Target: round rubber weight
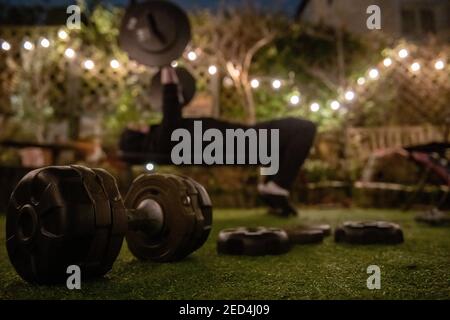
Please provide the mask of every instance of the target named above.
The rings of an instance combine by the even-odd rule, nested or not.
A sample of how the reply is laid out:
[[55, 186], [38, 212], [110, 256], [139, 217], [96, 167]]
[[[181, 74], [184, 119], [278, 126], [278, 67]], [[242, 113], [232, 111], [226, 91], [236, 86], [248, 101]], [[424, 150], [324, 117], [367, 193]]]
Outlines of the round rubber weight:
[[344, 242], [354, 244], [396, 244], [404, 242], [403, 232], [398, 224], [382, 221], [371, 221], [367, 222], [346, 222], [335, 230], [335, 242]]
[[198, 214], [192, 205], [193, 202], [189, 193], [189, 187], [185, 184], [183, 180], [176, 176], [168, 174], [144, 174], [137, 178], [133, 183], [125, 199], [125, 207], [132, 210], [137, 208], [141, 202], [147, 199], [151, 199], [157, 202], [163, 210], [164, 218], [162, 230], [158, 234], [150, 236], [141, 231], [129, 229], [126, 236], [128, 246], [130, 250], [138, 259], [145, 260], [150, 260], [158, 262], [168, 262], [175, 261], [185, 258], [189, 253], [187, 249], [191, 244], [192, 236], [195, 232], [196, 220]]
[[188, 188], [188, 193], [191, 200], [191, 204], [195, 214], [195, 225], [189, 243], [186, 247], [186, 256], [197, 250], [205, 243], [209, 236], [212, 224], [212, 202], [205, 188], [200, 184], [191, 178], [184, 176], [178, 178], [183, 180]]
[[431, 226], [445, 226], [450, 225], [450, 215], [438, 209], [434, 208], [434, 209], [416, 215], [415, 220], [418, 222], [427, 224]]
[[128, 226], [126, 211], [115, 178], [105, 170], [101, 169], [91, 169], [96, 174], [97, 178], [101, 183], [103, 189], [108, 198], [111, 217], [111, 225], [109, 229], [109, 241], [106, 248], [102, 262], [104, 269], [100, 273], [105, 273], [110, 270], [119, 253], [122, 246], [124, 237], [126, 233]]
[[67, 277], [66, 270], [69, 265], [78, 265], [81, 269], [83, 278], [93, 277], [104, 273], [106, 269], [101, 260], [96, 259], [94, 253], [103, 253], [107, 246], [107, 240], [104, 230], [110, 228], [110, 220], [106, 219], [109, 211], [102, 203], [106, 196], [94, 176], [90, 175], [87, 170], [70, 167], [49, 167], [30, 172], [19, 183], [12, 194], [7, 211], [6, 231], [8, 255], [12, 264], [20, 276], [28, 282], [40, 284], [52, 284], [64, 282]]
[[290, 247], [288, 236], [284, 230], [273, 228], [258, 227], [256, 228], [248, 228], [242, 227], [240, 228], [222, 230], [219, 234], [217, 242], [217, 250], [219, 254], [238, 255], [260, 256], [265, 255], [277, 255], [285, 253], [289, 251]]
[[317, 229], [322, 231], [325, 237], [330, 236], [332, 231], [331, 226], [326, 224], [321, 224], [319, 225], [313, 225], [308, 228], [313, 229]]
[[325, 235], [324, 231], [318, 229], [300, 228], [302, 227], [298, 228], [295, 228], [287, 230], [286, 231], [287, 235], [288, 233], [289, 241], [293, 244], [310, 244], [321, 243], [323, 240]]

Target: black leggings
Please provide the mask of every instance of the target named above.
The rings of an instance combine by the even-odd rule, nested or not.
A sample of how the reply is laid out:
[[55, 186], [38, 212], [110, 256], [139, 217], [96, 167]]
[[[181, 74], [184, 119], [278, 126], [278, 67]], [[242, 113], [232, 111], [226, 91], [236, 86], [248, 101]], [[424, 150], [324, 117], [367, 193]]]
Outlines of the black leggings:
[[247, 129], [251, 128], [258, 129], [279, 129], [279, 169], [277, 174], [271, 176], [267, 176], [266, 181], [273, 181], [282, 187], [289, 190], [296, 178], [300, 168], [306, 159], [312, 146], [316, 132], [316, 126], [310, 121], [298, 118], [285, 118], [264, 122], [251, 126], [228, 122], [210, 118], [190, 119], [182, 118], [182, 108], [178, 102], [177, 86], [173, 85], [165, 85], [163, 88], [163, 120], [160, 127], [159, 138], [157, 144], [159, 149], [169, 153], [173, 145], [171, 142], [171, 135], [173, 131], [178, 128], [182, 128], [186, 129], [193, 135], [193, 124], [195, 120], [202, 120], [203, 131], [214, 127], [224, 133], [226, 129]]
[[267, 176], [266, 181], [272, 181], [284, 188], [289, 190], [297, 177], [299, 170], [308, 156], [313, 143], [316, 132], [316, 126], [310, 121], [297, 118], [284, 118], [256, 124], [255, 128], [260, 129], [279, 129], [279, 155], [280, 163], [278, 173], [272, 176]]

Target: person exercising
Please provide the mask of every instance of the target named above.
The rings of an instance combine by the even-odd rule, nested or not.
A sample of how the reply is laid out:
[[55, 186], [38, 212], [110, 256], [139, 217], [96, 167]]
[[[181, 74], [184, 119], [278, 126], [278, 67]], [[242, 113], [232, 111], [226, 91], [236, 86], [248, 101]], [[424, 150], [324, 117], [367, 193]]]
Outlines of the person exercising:
[[313, 144], [316, 132], [315, 124], [307, 120], [296, 118], [285, 118], [262, 122], [252, 126], [209, 118], [182, 118], [182, 105], [180, 101], [180, 92], [179, 81], [174, 69], [170, 67], [164, 67], [161, 72], [161, 80], [163, 87], [163, 95], [162, 108], [163, 116], [161, 124], [142, 127], [129, 126], [120, 136], [119, 149], [124, 153], [145, 153], [170, 154], [174, 144], [171, 140], [172, 132], [179, 128], [187, 129], [193, 136], [195, 121], [201, 121], [203, 129], [217, 129], [225, 135], [225, 129], [269, 129], [279, 129], [279, 170], [275, 175], [265, 176], [264, 182], [258, 184], [258, 192], [261, 198], [270, 208], [269, 213], [284, 217], [298, 214], [295, 208], [289, 201], [290, 191], [300, 169], [308, 155]]

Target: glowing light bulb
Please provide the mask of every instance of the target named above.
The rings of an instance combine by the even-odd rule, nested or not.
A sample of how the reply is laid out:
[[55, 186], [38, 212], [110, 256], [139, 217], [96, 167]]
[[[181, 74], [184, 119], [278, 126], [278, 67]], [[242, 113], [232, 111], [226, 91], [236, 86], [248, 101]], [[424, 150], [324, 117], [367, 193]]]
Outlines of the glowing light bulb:
[[388, 67], [392, 65], [392, 59], [390, 58], [385, 58], [383, 61], [383, 65], [386, 67]]
[[293, 95], [292, 97], [291, 95], [290, 102], [293, 105], [298, 105], [300, 102], [300, 96], [298, 95]]
[[95, 66], [94, 62], [93, 61], [88, 59], [88, 60], [85, 61], [83, 65], [84, 65], [84, 68], [88, 70], [92, 70]]
[[345, 95], [345, 99], [348, 101], [352, 101], [355, 97], [355, 93], [352, 91], [350, 90], [346, 92]]
[[407, 57], [409, 54], [408, 50], [406, 49], [402, 49], [398, 52], [398, 56], [403, 59]]
[[434, 66], [436, 70], [443, 70], [445, 66], [445, 64], [443, 60], [440, 60], [436, 61], [436, 62]]
[[187, 56], [190, 61], [194, 61], [197, 60], [198, 56], [197, 55], [194, 51], [190, 51], [188, 54], [188, 56]]
[[34, 46], [30, 41], [25, 41], [23, 44], [23, 48], [30, 51], [31, 50], [33, 50]]
[[62, 40], [64, 40], [68, 38], [68, 34], [64, 29], [63, 31], [62, 29], [58, 31], [58, 37]]
[[310, 105], [310, 109], [312, 112], [316, 112], [320, 110], [320, 105], [316, 102], [315, 102]]
[[251, 80], [250, 84], [252, 88], [256, 89], [257, 88], [261, 85], [260, 84], [259, 80], [255, 79]]
[[211, 65], [210, 67], [209, 65], [208, 71], [210, 75], [214, 75], [216, 74], [218, 70], [216, 66], [215, 65]]
[[272, 82], [272, 87], [277, 90], [281, 88], [281, 84], [282, 85], [280, 80], [277, 79]]
[[357, 79], [357, 84], [361, 86], [365, 84], [366, 83], [366, 79], [363, 77], [361, 77]]
[[335, 100], [331, 102], [331, 109], [334, 110], [338, 110], [340, 107], [341, 106], [339, 102]]
[[147, 171], [153, 171], [154, 169], [154, 165], [151, 163], [147, 163], [145, 167]]
[[3, 41], [1, 45], [2, 50], [7, 51], [9, 51], [11, 49], [11, 45], [6, 41]]
[[172, 61], [171, 66], [174, 68], [178, 67], [178, 62], [176, 61]]
[[118, 69], [120, 66], [120, 64], [118, 60], [114, 59], [113, 58], [110, 62], [110, 64], [111, 68], [116, 69]]
[[43, 38], [42, 40], [41, 38], [40, 44], [42, 47], [47, 48], [50, 46], [50, 42], [47, 38]]
[[67, 48], [64, 53], [64, 54], [66, 57], [71, 59], [75, 57], [75, 55], [76, 55], [74, 50], [71, 48]]
[[416, 72], [417, 72], [421, 69], [421, 65], [417, 62], [414, 62], [411, 66], [411, 71]]
[[379, 71], [375, 68], [374, 68], [370, 70], [369, 73], [369, 77], [372, 79], [377, 79], [379, 76]]

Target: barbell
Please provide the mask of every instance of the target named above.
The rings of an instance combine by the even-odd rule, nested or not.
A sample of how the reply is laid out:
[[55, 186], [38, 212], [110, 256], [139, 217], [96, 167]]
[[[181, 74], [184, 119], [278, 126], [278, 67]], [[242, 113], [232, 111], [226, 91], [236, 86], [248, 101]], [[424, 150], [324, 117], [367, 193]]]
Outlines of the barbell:
[[39, 284], [52, 284], [64, 282], [67, 277], [67, 266], [76, 265], [80, 267], [83, 279], [100, 277], [109, 272], [121, 249], [124, 237], [132, 254], [141, 260], [149, 260], [157, 262], [179, 261], [202, 246], [209, 236], [212, 222], [212, 203], [204, 187], [191, 178], [169, 174], [143, 174], [134, 181], [123, 201], [113, 176], [102, 169], [91, 169], [81, 166], [55, 166], [35, 170], [27, 174], [18, 184], [11, 196], [7, 211], [6, 232], [7, 239], [6, 244], [9, 258], [17, 273], [27, 282]]
[[[169, 1], [153, 0], [148, 0], [141, 2], [132, 1], [127, 8], [122, 21], [119, 37], [119, 43], [122, 49], [127, 52], [128, 56], [132, 59], [142, 64], [153, 67], [162, 67], [171, 65], [171, 63], [181, 57], [188, 44], [191, 39], [191, 28], [188, 16], [179, 6]], [[196, 92], [196, 80], [186, 68], [176, 68], [176, 72], [178, 77], [181, 90], [180, 104], [184, 106], [190, 103]], [[158, 72], [152, 79], [150, 89], [150, 103], [155, 110], [161, 110], [162, 101], [161, 72]]]

